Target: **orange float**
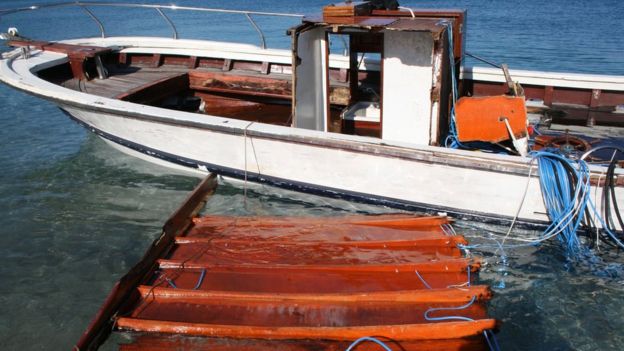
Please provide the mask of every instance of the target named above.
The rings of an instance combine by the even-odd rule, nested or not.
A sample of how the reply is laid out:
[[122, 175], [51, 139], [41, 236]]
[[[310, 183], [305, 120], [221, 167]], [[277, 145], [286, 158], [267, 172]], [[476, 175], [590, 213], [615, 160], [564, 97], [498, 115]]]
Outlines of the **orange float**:
[[[419, 217], [409, 214], [321, 218], [197, 216], [197, 212], [216, 185], [215, 177], [209, 177], [200, 185], [167, 223], [161, 237], [157, 239], [141, 261], [115, 287], [92, 323], [76, 346], [79, 350], [97, 348], [113, 329], [128, 336], [130, 342], [119, 345], [122, 350], [335, 350], [345, 350], [353, 340], [371, 335], [395, 350], [483, 350], [486, 346], [483, 332], [496, 328], [497, 322], [487, 316], [486, 303], [493, 295], [487, 286], [471, 285], [471, 272], [478, 271], [479, 263], [463, 256], [458, 244], [466, 240], [447, 231], [450, 220], [445, 217]], [[379, 346], [364, 342], [353, 350], [376, 350]]]

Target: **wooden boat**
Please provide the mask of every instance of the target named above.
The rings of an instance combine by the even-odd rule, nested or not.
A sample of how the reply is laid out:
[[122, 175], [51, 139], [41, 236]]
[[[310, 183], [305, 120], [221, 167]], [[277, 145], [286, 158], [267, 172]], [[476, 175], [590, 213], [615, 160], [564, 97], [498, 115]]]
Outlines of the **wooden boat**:
[[[445, 217], [416, 217], [412, 215], [353, 216], [325, 218], [196, 216], [216, 185], [216, 176], [210, 176], [203, 181], [167, 223], [160, 238], [149, 248], [144, 257], [115, 287], [93, 321], [76, 346], [76, 350], [96, 349], [106, 339], [112, 327], [130, 342], [119, 345], [122, 350], [345, 350], [354, 341], [363, 337], [372, 337], [395, 350], [481, 350], [486, 348], [486, 332], [496, 328], [498, 322], [488, 317], [485, 304], [492, 294], [487, 286], [470, 284], [480, 262], [465, 257], [457, 245], [465, 240], [449, 232], [450, 220]], [[370, 350], [379, 346], [369, 341], [356, 346], [353, 350]]]
[[[528, 158], [515, 155], [509, 142], [510, 155], [444, 147], [453, 119], [453, 94], [478, 96], [500, 94], [521, 83], [531, 112], [547, 112], [539, 121], [550, 120], [556, 125], [573, 123], [592, 126], [620, 124], [624, 93], [624, 77], [564, 74], [510, 70], [513, 80], [494, 69], [463, 67], [466, 15], [464, 10], [373, 9], [367, 1], [325, 7], [323, 15], [303, 18], [301, 25], [289, 31], [292, 50], [267, 49], [261, 46], [179, 39], [174, 25], [163, 11], [228, 11], [160, 5], [76, 2], [49, 6], [112, 6], [156, 9], [174, 29], [174, 38], [105, 37], [103, 25], [91, 14], [102, 30], [102, 37], [67, 40], [52, 43], [28, 40], [11, 34], [9, 44], [19, 48], [0, 59], [0, 80], [13, 87], [54, 102], [74, 120], [124, 152], [163, 165], [196, 173], [216, 172], [226, 177], [263, 183], [298, 191], [427, 212], [443, 212], [459, 217], [499, 222], [513, 221], [528, 225], [545, 225], [549, 221], [535, 167]], [[589, 145], [568, 134], [547, 136], [541, 144], [578, 152]], [[463, 123], [466, 127], [486, 126], [475, 132], [493, 131], [497, 140], [511, 137], [498, 115], [494, 121]], [[602, 189], [606, 167], [592, 166], [592, 183]], [[619, 167], [614, 173], [614, 192], [621, 203], [624, 179]], [[329, 40], [349, 42], [345, 55], [329, 51]], [[240, 11], [229, 11], [247, 16], [259, 31], [251, 16], [281, 16], [286, 14]], [[512, 134], [524, 135], [524, 121], [517, 117]], [[488, 105], [509, 110], [510, 106], [499, 101]], [[3, 12], [29, 11], [42, 6]], [[523, 108], [516, 112], [526, 118]]]

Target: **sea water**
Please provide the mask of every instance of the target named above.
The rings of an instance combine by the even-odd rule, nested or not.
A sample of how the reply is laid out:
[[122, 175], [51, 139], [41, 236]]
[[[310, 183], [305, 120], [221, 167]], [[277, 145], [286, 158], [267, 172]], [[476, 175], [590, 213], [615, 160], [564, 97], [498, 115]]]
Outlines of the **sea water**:
[[[52, 104], [1, 85], [0, 90], [0, 326], [0, 350], [69, 350], [85, 329], [114, 283], [138, 261], [152, 240], [158, 236], [164, 221], [198, 182], [197, 178], [179, 175], [119, 153], [71, 121]], [[624, 286], [623, 259], [613, 250], [603, 249], [597, 255], [577, 263], [568, 259], [556, 240], [541, 246], [502, 251], [491, 246], [490, 236], [508, 229], [460, 220], [455, 227], [473, 243], [485, 246], [471, 253], [485, 258], [479, 282], [493, 286], [496, 295], [490, 305], [490, 314], [503, 322], [498, 338], [503, 350], [620, 350], [624, 344]], [[401, 5], [424, 7], [459, 7], [468, 9], [468, 51], [496, 62], [507, 62], [511, 68], [624, 75], [624, 2], [617, 0], [590, 1], [570, 0], [536, 1], [403, 1]], [[207, 206], [206, 213], [235, 215], [302, 215], [325, 216], [352, 213], [378, 213], [392, 210], [282, 191], [264, 186], [251, 186], [245, 193], [240, 185], [221, 184]], [[0, 28], [16, 26], [22, 35], [39, 39], [53, 39], [99, 35], [98, 27], [81, 10], [67, 8], [59, 10], [48, 9], [0, 18]], [[241, 15], [189, 14], [169, 11], [181, 37], [240, 41], [257, 45], [258, 36]], [[171, 35], [170, 29], [154, 10], [93, 9], [94, 13], [103, 20], [107, 35]], [[227, 2], [207, 1], [178, 1], [178, 5], [235, 8], [275, 12], [316, 13], [326, 1], [269, 1], [231, 0]], [[284, 29], [297, 24], [297, 19], [256, 18], [266, 33], [268, 46], [286, 48], [290, 45]], [[25, 1], [2, 1], [0, 8], [31, 5]], [[516, 230], [513, 235], [537, 235]]]

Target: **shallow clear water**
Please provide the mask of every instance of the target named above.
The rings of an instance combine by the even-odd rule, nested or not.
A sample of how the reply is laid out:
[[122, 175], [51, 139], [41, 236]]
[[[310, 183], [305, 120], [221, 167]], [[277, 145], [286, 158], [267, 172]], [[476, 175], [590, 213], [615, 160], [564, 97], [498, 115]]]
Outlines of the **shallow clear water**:
[[[134, 264], [157, 235], [165, 219], [197, 183], [199, 179], [170, 174], [165, 170], [120, 154], [72, 122], [51, 104], [0, 86], [0, 251], [0, 349], [43, 350], [69, 349], [78, 338], [116, 280]], [[497, 250], [474, 250], [475, 256], [484, 256], [486, 263], [480, 277], [481, 281], [492, 285], [497, 293], [491, 304], [491, 314], [504, 322], [498, 338], [504, 350], [619, 350], [624, 342], [624, 319], [622, 259], [612, 252], [606, 252], [593, 259], [578, 263], [569, 262], [555, 241], [542, 246], [507, 251], [504, 259]], [[618, 0], [594, 2], [571, 0], [510, 2], [465, 0], [461, 1], [402, 1], [404, 5], [468, 8], [468, 51], [519, 68], [614, 74], [624, 75], [624, 27], [621, 20], [624, 3]], [[337, 215], [347, 212], [384, 212], [388, 209], [295, 194], [255, 185], [248, 192], [246, 202], [240, 186], [222, 184], [206, 209], [210, 213], [235, 214], [274, 214]], [[41, 12], [2, 18], [0, 26], [16, 25], [24, 35], [39, 38], [79, 37], [81, 33], [97, 34], [97, 27], [78, 11], [47, 11]], [[252, 43], [257, 41], [255, 34], [240, 17], [230, 16], [216, 24], [211, 16], [195, 16], [178, 27], [182, 37], [206, 37], [214, 39], [230, 36]], [[249, 1], [237, 0], [228, 2], [200, 2], [206, 6], [307, 13], [317, 11], [325, 1]], [[131, 34], [119, 29], [129, 17], [140, 19], [133, 32], [169, 35], [167, 26], [150, 11], [137, 11], [130, 16], [111, 18], [112, 12], [99, 9], [95, 12], [104, 19], [110, 34]], [[456, 227], [474, 243], [491, 244], [488, 235], [506, 229], [461, 221]], [[270, 45], [288, 47], [283, 29], [296, 22], [292, 20], [258, 20], [272, 30], [267, 36]], [[75, 26], [52, 26], [45, 16], [65, 16], [64, 23], [74, 20]], [[4, 1], [0, 7], [23, 6], [25, 1]], [[183, 1], [184, 5], [197, 5], [200, 1]]]

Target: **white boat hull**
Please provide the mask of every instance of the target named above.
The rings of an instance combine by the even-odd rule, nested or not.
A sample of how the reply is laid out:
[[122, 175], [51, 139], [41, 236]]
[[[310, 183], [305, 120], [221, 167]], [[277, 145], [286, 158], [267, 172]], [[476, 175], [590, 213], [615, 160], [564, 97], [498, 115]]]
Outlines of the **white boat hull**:
[[[82, 110], [67, 106], [62, 108], [79, 122], [106, 139], [142, 155], [144, 159], [176, 168], [184, 167], [195, 172], [216, 172], [225, 176], [274, 185], [285, 188], [335, 197], [339, 197], [403, 208], [450, 213], [459, 216], [506, 220], [515, 216], [525, 191], [528, 174], [518, 174], [488, 171], [463, 165], [454, 165], [433, 162], [429, 159], [417, 160], [368, 152], [364, 150], [350, 150], [257, 136], [250, 133], [235, 134], [144, 120], [116, 115]], [[531, 178], [528, 193], [519, 216], [521, 221], [534, 223], [547, 221], [537, 178]]]
[[[544, 225], [548, 222], [538, 180], [535, 176], [528, 181], [530, 159], [514, 156], [490, 154], [316, 131], [257, 123], [171, 110], [92, 95], [62, 87], [38, 78], [33, 72], [66, 62], [66, 55], [48, 52], [36, 52], [26, 61], [16, 54], [0, 63], [0, 76], [5, 83], [56, 103], [73, 118], [102, 137], [148, 160], [195, 172], [216, 172], [224, 176], [273, 185], [298, 191], [385, 205], [397, 208], [447, 213], [460, 217], [484, 219], [490, 221], [510, 221], [517, 216], [520, 223]], [[186, 46], [202, 44], [198, 55], [244, 55], [261, 61], [269, 52], [275, 60], [284, 60], [285, 52], [267, 51], [247, 46], [230, 45], [226, 51], [219, 52], [222, 43], [144, 39], [158, 48], [140, 49], [129, 44], [142, 42], [141, 38], [91, 39], [88, 44], [110, 45], [122, 41], [136, 51], [171, 50], [182, 53]], [[616, 187], [617, 199], [624, 199], [623, 187]]]

